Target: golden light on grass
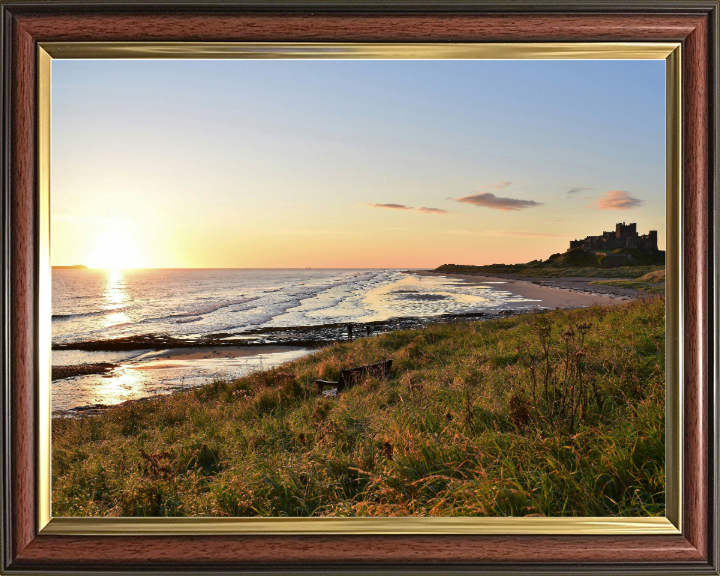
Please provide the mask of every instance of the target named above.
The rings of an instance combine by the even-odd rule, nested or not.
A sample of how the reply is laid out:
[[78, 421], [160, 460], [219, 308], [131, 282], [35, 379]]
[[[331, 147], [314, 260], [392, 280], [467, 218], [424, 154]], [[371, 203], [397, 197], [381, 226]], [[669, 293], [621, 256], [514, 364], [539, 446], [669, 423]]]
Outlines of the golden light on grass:
[[[659, 296], [613, 306], [551, 311], [496, 320], [435, 325], [334, 344], [288, 364], [233, 380], [219, 379], [193, 390], [113, 407], [97, 418], [56, 418], [53, 422], [52, 510], [56, 516], [124, 516], [355, 517], [359, 516], [514, 517], [534, 516], [660, 518], [665, 514], [665, 299]], [[392, 372], [386, 380], [369, 375], [332, 400], [317, 394], [316, 379], [337, 380], [342, 368], [372, 363], [393, 358]], [[136, 395], [143, 384], [129, 368], [106, 384], [110, 403]]]

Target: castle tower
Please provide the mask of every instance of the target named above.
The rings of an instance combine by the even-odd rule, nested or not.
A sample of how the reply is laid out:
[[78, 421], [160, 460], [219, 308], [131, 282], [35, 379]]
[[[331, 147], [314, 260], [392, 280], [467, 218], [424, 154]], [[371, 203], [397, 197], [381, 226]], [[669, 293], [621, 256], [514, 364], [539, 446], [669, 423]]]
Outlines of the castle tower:
[[616, 224], [616, 231], [615, 238], [625, 239], [629, 237], [636, 237], [637, 235], [636, 227], [637, 227], [636, 223], [632, 223], [627, 225], [624, 222]]
[[657, 242], [657, 231], [655, 230], [650, 230], [649, 233], [649, 238], [650, 248], [657, 250], [658, 243]]

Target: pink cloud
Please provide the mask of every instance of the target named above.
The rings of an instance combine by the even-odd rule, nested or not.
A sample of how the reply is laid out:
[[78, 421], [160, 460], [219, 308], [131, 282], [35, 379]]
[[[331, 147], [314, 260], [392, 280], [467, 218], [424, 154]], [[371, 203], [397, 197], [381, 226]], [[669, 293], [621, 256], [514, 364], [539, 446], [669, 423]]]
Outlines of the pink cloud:
[[604, 196], [597, 200], [596, 207], [602, 210], [626, 210], [641, 206], [643, 204], [643, 200], [633, 197], [628, 191], [607, 191]]

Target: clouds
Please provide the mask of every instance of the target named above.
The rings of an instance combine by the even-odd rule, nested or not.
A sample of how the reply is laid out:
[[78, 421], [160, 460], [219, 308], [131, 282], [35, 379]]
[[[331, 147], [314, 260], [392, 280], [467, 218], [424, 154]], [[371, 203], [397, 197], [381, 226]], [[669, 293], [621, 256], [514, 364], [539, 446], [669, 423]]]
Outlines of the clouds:
[[366, 203], [361, 205], [371, 208], [380, 208], [396, 210], [413, 210], [413, 208], [405, 205], [400, 204], [388, 203], [384, 204], [370, 203]]
[[493, 194], [488, 192], [483, 192], [455, 199], [455, 201], [503, 211], [519, 211], [524, 209], [542, 205], [541, 203], [531, 200], [526, 200], [498, 197]]
[[416, 209], [416, 210], [422, 213], [429, 214], [436, 214], [440, 215], [447, 214], [455, 214], [455, 212], [450, 212], [452, 211], [436, 208], [424, 207], [420, 207]]
[[598, 209], [605, 210], [626, 210], [641, 206], [644, 202], [643, 200], [633, 197], [629, 192], [616, 190], [606, 192], [604, 196], [599, 199], [595, 204]]
[[[478, 191], [472, 194], [458, 198], [449, 197], [445, 199], [479, 207], [508, 212], [515, 212], [544, 205], [541, 201], [500, 196], [486, 189], [501, 189], [512, 185], [509, 180], [481, 186]], [[645, 205], [643, 200], [633, 196], [630, 192], [619, 190], [606, 191], [602, 196], [593, 196], [584, 199], [594, 200], [594, 204], [586, 207], [602, 210], [628, 210]], [[430, 215], [454, 215], [459, 213], [440, 208], [423, 206], [416, 207], [395, 203], [366, 203], [360, 205], [375, 209], [385, 209], [401, 211], [414, 211]], [[566, 191], [566, 196], [570, 198], [579, 193], [593, 189], [589, 187], [574, 187]], [[563, 220], [556, 219], [547, 221], [562, 222]]]
[[[477, 193], [459, 198], [446, 198], [448, 200], [504, 211], [519, 211], [524, 209], [542, 205], [542, 203], [532, 200], [527, 200], [504, 197], [498, 197], [493, 192], [481, 191], [485, 189], [500, 189], [505, 188], [511, 185], [511, 181], [503, 181], [490, 184], [486, 184], [480, 187]], [[361, 206], [372, 208], [382, 208], [396, 210], [414, 210], [424, 214], [439, 215], [457, 214], [457, 212], [439, 208], [431, 207], [421, 207], [415, 208], [403, 204], [389, 203], [366, 203]]]
[[593, 188], [581, 187], [576, 187], [569, 190], [568, 190], [566, 194], [568, 195], [572, 195], [583, 191], [591, 190]]
[[480, 186], [480, 189], [500, 189], [505, 188], [511, 185], [511, 182], [507, 181], [502, 181], [504, 182], [501, 182]]
[[390, 203], [366, 203], [360, 205], [367, 207], [377, 209], [377, 208], [404, 211], [410, 211], [412, 210], [426, 214], [438, 215], [455, 214], [457, 213], [439, 208], [425, 207], [420, 207], [416, 208], [400, 204]]

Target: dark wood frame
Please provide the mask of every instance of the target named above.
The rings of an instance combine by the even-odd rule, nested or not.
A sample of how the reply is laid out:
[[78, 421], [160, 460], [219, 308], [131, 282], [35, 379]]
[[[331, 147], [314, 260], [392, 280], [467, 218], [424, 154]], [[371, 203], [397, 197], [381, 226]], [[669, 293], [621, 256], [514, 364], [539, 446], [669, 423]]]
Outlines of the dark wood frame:
[[[718, 46], [718, 1], [684, 1], [533, 4], [520, 0], [510, 3], [368, 3], [301, 5], [288, 0], [262, 5], [241, 0], [226, 2], [51, 0], [32, 2], [2, 0], [1, 84], [2, 298], [2, 388], [3, 417], [2, 570], [12, 574], [41, 571], [243, 571], [482, 572], [681, 573], [718, 574], [716, 317], [717, 225], [716, 125]], [[36, 391], [37, 313], [36, 72], [37, 43], [45, 41], [122, 41], [251, 41], [402, 42], [657, 41], [682, 43], [683, 266], [684, 358], [683, 534], [679, 535], [633, 536], [279, 536], [50, 536], [37, 533]]]

